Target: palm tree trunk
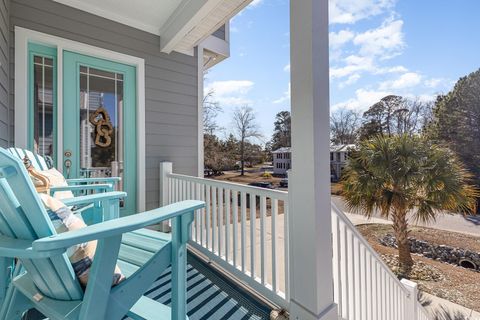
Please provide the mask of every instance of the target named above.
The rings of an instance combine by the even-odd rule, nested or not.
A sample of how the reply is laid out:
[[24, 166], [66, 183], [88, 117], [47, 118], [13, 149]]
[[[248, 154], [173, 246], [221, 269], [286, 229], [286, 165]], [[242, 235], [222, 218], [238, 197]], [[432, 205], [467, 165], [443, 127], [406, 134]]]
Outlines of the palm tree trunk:
[[393, 215], [393, 227], [397, 241], [398, 248], [399, 252], [399, 262], [400, 270], [403, 275], [408, 277], [414, 263], [410, 251], [410, 244], [408, 238], [408, 225], [406, 217], [406, 210], [396, 210]]

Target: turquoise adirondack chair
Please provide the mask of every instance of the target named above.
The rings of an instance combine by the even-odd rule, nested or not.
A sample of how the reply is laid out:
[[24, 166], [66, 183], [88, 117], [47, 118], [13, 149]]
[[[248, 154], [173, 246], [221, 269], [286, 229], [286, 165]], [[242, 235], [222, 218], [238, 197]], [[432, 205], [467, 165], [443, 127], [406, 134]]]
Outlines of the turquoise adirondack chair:
[[[122, 179], [119, 177], [104, 177], [100, 178], [82, 178], [66, 179], [68, 186], [62, 187], [51, 187], [49, 192], [53, 193], [59, 191], [71, 191], [75, 194], [85, 194], [89, 192], [103, 192], [114, 191], [115, 185]], [[44, 158], [40, 155], [36, 154], [29, 150], [20, 148], [13, 147], [6, 149], [12, 154], [22, 160], [27, 156], [30, 160], [34, 168], [39, 171], [48, 170], [49, 168]]]
[[[195, 210], [203, 208], [205, 203], [198, 201], [186, 201], [127, 217], [106, 221], [81, 229], [60, 234], [56, 233], [45, 209], [38, 196], [22, 162], [11, 154], [0, 148], [0, 265], [6, 265], [17, 259], [23, 265], [24, 272], [19, 272], [10, 283], [0, 313], [0, 320], [20, 319], [25, 310], [35, 308], [51, 319], [120, 319], [126, 315], [136, 319], [186, 319], [186, 247]], [[70, 246], [97, 239], [97, 248], [88, 283], [84, 292], [76, 278], [72, 267], [65, 253]], [[170, 264], [172, 265], [172, 298], [171, 309], [142, 295]], [[170, 219], [172, 220], [172, 236], [141, 228]], [[111, 282], [116, 263], [128, 278], [112, 289]]]

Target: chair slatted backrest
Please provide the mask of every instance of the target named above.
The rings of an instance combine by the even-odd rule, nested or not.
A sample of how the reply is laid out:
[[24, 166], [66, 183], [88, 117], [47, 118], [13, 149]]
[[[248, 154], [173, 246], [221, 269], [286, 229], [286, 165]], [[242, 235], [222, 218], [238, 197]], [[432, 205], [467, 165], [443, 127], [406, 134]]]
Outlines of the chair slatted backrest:
[[30, 160], [34, 168], [39, 171], [48, 170], [48, 166], [45, 160], [41, 155], [35, 154], [29, 150], [25, 149], [17, 148], [14, 147], [7, 149], [12, 155], [16, 156], [23, 161], [26, 155]]
[[[55, 230], [26, 170], [21, 160], [0, 147], [0, 234], [16, 239], [33, 240], [54, 235]], [[62, 254], [50, 258], [36, 259], [20, 259], [23, 265], [41, 293], [52, 298], [62, 300], [80, 300], [83, 296], [83, 291], [76, 277], [66, 254]]]

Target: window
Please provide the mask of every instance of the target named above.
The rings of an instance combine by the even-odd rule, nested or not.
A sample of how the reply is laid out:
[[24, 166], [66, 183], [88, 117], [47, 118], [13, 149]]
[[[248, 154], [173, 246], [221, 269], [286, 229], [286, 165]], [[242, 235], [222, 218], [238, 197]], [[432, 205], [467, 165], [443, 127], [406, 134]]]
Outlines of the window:
[[48, 156], [55, 160], [56, 140], [56, 88], [56, 49], [34, 44], [29, 44], [28, 48], [29, 52], [29, 106], [29, 127], [28, 140], [29, 148], [40, 155], [44, 156]]
[[330, 161], [333, 161], [334, 159], [334, 153], [332, 152], [330, 152]]
[[341, 160], [341, 153], [339, 152], [337, 152], [337, 161], [340, 162]]

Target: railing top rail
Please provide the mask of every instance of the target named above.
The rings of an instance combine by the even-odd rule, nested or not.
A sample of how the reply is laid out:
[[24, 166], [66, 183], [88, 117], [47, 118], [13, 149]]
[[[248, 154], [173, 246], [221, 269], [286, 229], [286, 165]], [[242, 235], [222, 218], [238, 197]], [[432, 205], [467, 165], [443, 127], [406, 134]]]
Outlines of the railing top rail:
[[231, 190], [239, 192], [254, 193], [260, 196], [263, 196], [284, 201], [288, 201], [288, 192], [284, 191], [268, 189], [257, 187], [252, 186], [248, 186], [236, 183], [202, 178], [172, 173], [166, 175], [168, 176], [166, 177], [205, 184], [211, 186], [223, 188], [227, 188]]
[[331, 205], [333, 210], [337, 216], [348, 228], [357, 238], [359, 242], [365, 246], [372, 256], [374, 256], [378, 262], [385, 270], [389, 276], [395, 279], [397, 284], [405, 294], [409, 295], [409, 292], [398, 279], [398, 278], [390, 269], [383, 260], [370, 245], [366, 239], [361, 234], [347, 216], [332, 202]]

